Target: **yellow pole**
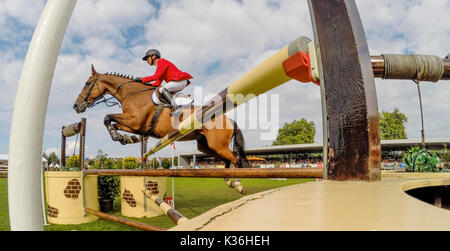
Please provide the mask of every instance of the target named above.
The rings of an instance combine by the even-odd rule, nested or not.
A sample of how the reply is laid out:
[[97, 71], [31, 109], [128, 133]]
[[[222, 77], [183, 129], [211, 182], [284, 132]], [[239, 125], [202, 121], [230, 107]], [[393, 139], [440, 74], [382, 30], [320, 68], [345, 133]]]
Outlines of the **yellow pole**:
[[[305, 37], [301, 37], [276, 53], [240, 78], [220, 93], [200, 109], [195, 112], [184, 120], [179, 124], [177, 130], [170, 133], [160, 140], [149, 152], [145, 154], [145, 158], [159, 151], [171, 143], [180, 139], [197, 129], [210, 120], [212, 116], [218, 113], [225, 113], [246, 102], [270, 90], [293, 79], [286, 75], [283, 65], [283, 62], [300, 51], [306, 53], [308, 50], [308, 45], [311, 40]], [[223, 106], [227, 102], [231, 102], [232, 106]], [[221, 99], [221, 103], [216, 101]]]

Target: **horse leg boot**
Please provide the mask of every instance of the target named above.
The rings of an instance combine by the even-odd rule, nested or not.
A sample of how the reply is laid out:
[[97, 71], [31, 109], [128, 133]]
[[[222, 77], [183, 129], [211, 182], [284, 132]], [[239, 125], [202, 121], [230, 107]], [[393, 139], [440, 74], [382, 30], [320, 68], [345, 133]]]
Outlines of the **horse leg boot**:
[[229, 178], [224, 178], [224, 180], [228, 187], [229, 186], [230, 188], [234, 188], [234, 182]]
[[[233, 181], [229, 178], [224, 178], [224, 180], [228, 187], [233, 188], [234, 188], [234, 181]], [[224, 161], [225, 163], [225, 168], [230, 168], [231, 162], [228, 160]]]
[[121, 141], [123, 138], [123, 136], [117, 132], [116, 128], [112, 125], [113, 118], [112, 115], [107, 115], [104, 119], [104, 125], [105, 125], [107, 129], [110, 134], [113, 141]]
[[247, 194], [246, 193], [246, 191], [245, 186], [244, 188], [241, 184], [240, 178], [236, 178], [234, 184], [237, 189], [239, 192], [240, 193], [243, 195]]
[[[119, 119], [120, 119], [122, 115], [121, 114], [117, 114], [115, 115], [107, 115], [104, 120], [104, 123], [107, 129], [110, 134], [113, 141], [117, 141], [121, 143], [122, 145], [139, 143], [141, 141], [135, 136], [131, 136], [119, 134], [117, 130], [120, 129], [124, 129], [132, 133], [131, 129], [128, 128], [123, 125], [119, 124]], [[112, 124], [112, 122], [116, 122], [118, 124]]]
[[[233, 168], [239, 168], [238, 164], [239, 160], [238, 157], [234, 156], [232, 152], [227, 148], [225, 147], [221, 149], [215, 151], [223, 158], [227, 159], [226, 163], [225, 161], [226, 166], [224, 167], [228, 168], [230, 167], [230, 163], [233, 164]], [[242, 186], [239, 178], [234, 179], [234, 181], [231, 181], [231, 179], [226, 179], [225, 177], [225, 181], [227, 185], [231, 188], [237, 188], [238, 192], [244, 195], [246, 193], [246, 189]]]
[[[132, 144], [141, 143], [141, 140], [137, 137], [134, 135], [128, 136], [130, 135], [124, 134], [120, 136], [122, 136], [122, 140], [121, 138], [120, 143], [124, 145], [128, 144]], [[131, 129], [123, 125], [119, 124], [113, 124], [113, 127], [117, 130], [115, 131], [119, 130], [131, 133], [136, 133]]]

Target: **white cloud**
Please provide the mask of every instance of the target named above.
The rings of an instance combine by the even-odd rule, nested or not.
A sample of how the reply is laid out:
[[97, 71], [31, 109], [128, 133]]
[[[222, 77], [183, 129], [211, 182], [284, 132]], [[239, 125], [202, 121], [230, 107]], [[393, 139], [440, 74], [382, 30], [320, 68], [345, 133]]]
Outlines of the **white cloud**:
[[92, 36], [96, 37], [101, 36], [99, 37], [121, 38], [120, 32], [134, 25], [142, 25], [147, 19], [156, 9], [146, 1], [138, 1], [116, 0], [112, 1], [108, 0], [82, 0], [84, 1], [79, 1], [75, 9], [69, 31], [68, 29], [69, 35], [75, 35], [84, 37], [88, 37]]
[[37, 19], [39, 18], [40, 12], [44, 6], [44, 0], [36, 0], [32, 1], [24, 0], [1, 0], [0, 3], [4, 12], [10, 17], [25, 25], [29, 26], [35, 24]]

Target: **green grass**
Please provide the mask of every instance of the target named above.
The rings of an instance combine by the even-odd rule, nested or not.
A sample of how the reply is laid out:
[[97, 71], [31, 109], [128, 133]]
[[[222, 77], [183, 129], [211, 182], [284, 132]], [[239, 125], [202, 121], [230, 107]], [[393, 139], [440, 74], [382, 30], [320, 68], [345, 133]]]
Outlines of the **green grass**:
[[0, 178], [0, 231], [5, 231], [9, 230], [9, 218], [8, 209], [7, 180], [6, 178]]
[[[243, 197], [234, 189], [229, 189], [222, 179], [198, 178], [175, 178], [175, 206], [177, 210], [187, 218], [192, 218], [204, 213], [209, 210], [225, 203], [231, 202]], [[79, 225], [55, 225], [45, 226], [45, 231], [70, 231], [74, 230], [81, 231], [136, 231], [136, 229], [102, 219], [93, 222]], [[311, 179], [289, 179], [285, 181], [280, 180], [258, 179], [242, 179], [242, 184], [247, 188], [247, 195], [280, 187], [311, 181]], [[117, 198], [114, 203], [114, 210], [111, 214], [121, 217], [146, 223], [152, 225], [166, 228], [170, 228], [176, 225], [167, 217], [163, 216], [148, 218], [133, 218], [123, 217], [120, 213], [120, 198]], [[7, 200], [7, 179], [0, 177], [0, 231], [5, 231], [9, 230], [9, 224]], [[172, 192], [172, 178], [167, 178], [167, 196], [171, 196]]]

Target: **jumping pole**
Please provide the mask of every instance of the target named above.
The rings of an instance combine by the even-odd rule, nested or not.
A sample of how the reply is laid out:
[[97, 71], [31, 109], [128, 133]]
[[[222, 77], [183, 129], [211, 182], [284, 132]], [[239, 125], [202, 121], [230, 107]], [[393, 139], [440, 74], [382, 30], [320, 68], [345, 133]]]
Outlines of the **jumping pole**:
[[127, 170], [113, 169], [109, 170], [105, 169], [91, 169], [85, 170], [84, 174], [87, 175], [114, 176], [138, 176], [161, 177], [182, 177], [205, 178], [322, 178], [323, 170], [319, 168], [249, 168], [239, 169], [233, 168], [231, 169], [215, 168], [209, 169], [168, 169], [146, 170]]
[[25, 60], [18, 86], [11, 125], [9, 153], [8, 198], [10, 226], [12, 231], [43, 231], [42, 212], [42, 205], [40, 193], [43, 144], [43, 134], [49, 94], [56, 62], [61, 46], [63, 38], [77, 0], [48, 0], [37, 25]]
[[110, 214], [108, 214], [101, 212], [89, 208], [85, 208], [85, 212], [99, 217], [108, 220], [124, 225], [139, 229], [146, 231], [163, 231], [167, 230], [167, 229], [155, 226], [154, 226], [139, 222], [118, 217]]
[[178, 225], [183, 223], [187, 221], [188, 219], [161, 199], [155, 195], [154, 195], [147, 189], [145, 189], [141, 192], [143, 192], [145, 196], [153, 201], [164, 213], [167, 216], [176, 224]]

